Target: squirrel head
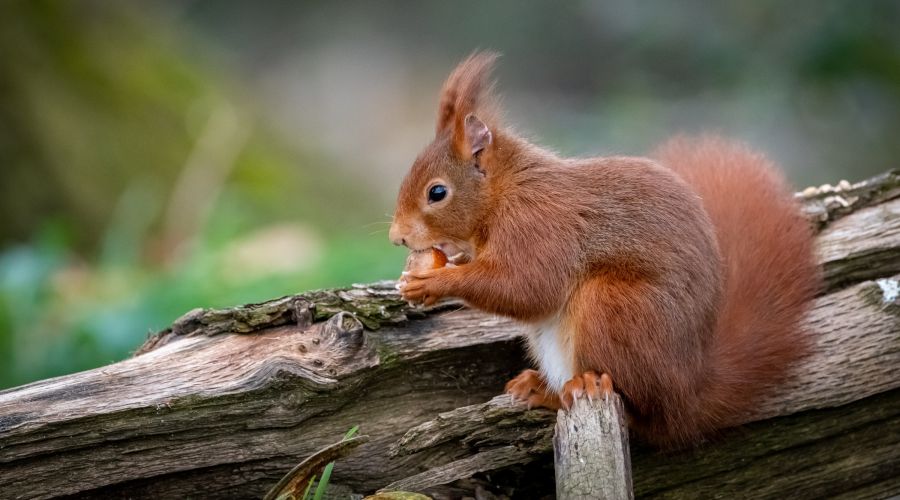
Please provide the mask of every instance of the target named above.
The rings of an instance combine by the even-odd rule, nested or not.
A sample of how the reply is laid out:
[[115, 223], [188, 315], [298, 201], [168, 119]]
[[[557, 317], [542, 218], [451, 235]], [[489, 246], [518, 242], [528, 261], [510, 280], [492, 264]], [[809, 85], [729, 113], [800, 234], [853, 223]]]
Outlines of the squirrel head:
[[419, 155], [401, 184], [390, 234], [391, 241], [397, 245], [405, 245], [413, 251], [423, 251], [434, 247], [449, 255], [463, 254], [470, 259], [474, 257], [473, 240], [484, 214], [487, 197], [487, 177], [491, 175], [490, 169], [494, 140], [492, 129], [487, 123], [496, 123], [493, 102], [487, 99], [490, 70], [498, 55], [490, 52], [476, 52], [458, 65], [444, 84], [440, 99], [435, 138]]

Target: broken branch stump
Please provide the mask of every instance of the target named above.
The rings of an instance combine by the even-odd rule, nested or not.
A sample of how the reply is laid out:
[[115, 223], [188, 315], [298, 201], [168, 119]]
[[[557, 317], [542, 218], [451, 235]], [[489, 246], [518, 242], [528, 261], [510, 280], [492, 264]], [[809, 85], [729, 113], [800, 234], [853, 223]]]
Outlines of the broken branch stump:
[[616, 500], [633, 498], [630, 453], [624, 407], [618, 394], [612, 392], [599, 399], [577, 398], [569, 411], [563, 410], [558, 411], [553, 443], [557, 500]]

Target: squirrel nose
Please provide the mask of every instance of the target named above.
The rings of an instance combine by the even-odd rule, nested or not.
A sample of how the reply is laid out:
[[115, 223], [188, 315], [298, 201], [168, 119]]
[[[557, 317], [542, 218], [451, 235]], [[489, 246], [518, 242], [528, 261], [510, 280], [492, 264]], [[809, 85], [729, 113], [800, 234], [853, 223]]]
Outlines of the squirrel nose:
[[394, 245], [401, 246], [406, 246], [406, 240], [402, 235], [400, 229], [396, 224], [392, 224], [389, 231], [389, 237], [391, 241]]

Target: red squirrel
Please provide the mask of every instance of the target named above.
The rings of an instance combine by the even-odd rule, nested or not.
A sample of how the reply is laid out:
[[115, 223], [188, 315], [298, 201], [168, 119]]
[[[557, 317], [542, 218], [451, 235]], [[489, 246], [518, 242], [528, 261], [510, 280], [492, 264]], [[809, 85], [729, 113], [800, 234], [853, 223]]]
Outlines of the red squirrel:
[[783, 381], [790, 366], [807, 352], [809, 339], [800, 322], [821, 281], [814, 257], [813, 233], [782, 177], [769, 160], [741, 144], [712, 136], [672, 138], [649, 157], [563, 158], [524, 140], [502, 124], [488, 77], [497, 55], [481, 51], [464, 60], [450, 75], [441, 92], [435, 138], [417, 157], [400, 188], [389, 239], [417, 253], [436, 248], [449, 256], [453, 266], [409, 270], [398, 285], [404, 299], [429, 305], [446, 296], [461, 298], [475, 308], [515, 319], [528, 327], [527, 344], [539, 370], [526, 370], [507, 384], [506, 391], [534, 406], [566, 409], [580, 394], [600, 396], [610, 380], [625, 402], [632, 430], [645, 441], [670, 449], [694, 444], [718, 429], [742, 423], [758, 402]]

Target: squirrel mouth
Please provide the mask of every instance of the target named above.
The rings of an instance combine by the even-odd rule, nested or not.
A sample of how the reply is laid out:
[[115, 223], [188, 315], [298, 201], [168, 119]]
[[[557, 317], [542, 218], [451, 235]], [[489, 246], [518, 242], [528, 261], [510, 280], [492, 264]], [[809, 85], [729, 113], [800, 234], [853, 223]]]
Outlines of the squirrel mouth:
[[[432, 246], [435, 250], [439, 251], [445, 255], [449, 263], [456, 265], [467, 263], [471, 260], [467, 254], [452, 244], [440, 244]], [[453, 250], [458, 250], [452, 254]]]
[[471, 260], [467, 254], [463, 251], [459, 251], [451, 255], [447, 255], [446, 244], [437, 244], [430, 247], [419, 249], [410, 249], [410, 253], [415, 254], [421, 254], [426, 252], [435, 251], [441, 252], [449, 263], [456, 265], [467, 263]]

